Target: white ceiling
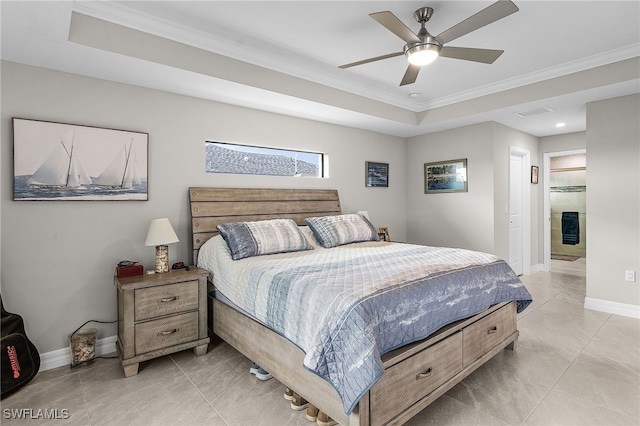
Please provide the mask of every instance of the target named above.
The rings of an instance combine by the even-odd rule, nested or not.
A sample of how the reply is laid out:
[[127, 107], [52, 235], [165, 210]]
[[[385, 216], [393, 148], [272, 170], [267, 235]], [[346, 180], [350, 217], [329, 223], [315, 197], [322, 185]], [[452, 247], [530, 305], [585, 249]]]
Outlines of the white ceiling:
[[[182, 94], [406, 137], [491, 120], [537, 136], [551, 135], [585, 130], [586, 102], [640, 92], [640, 1], [514, 1], [520, 11], [449, 43], [454, 46], [502, 49], [506, 52], [492, 65], [442, 58], [423, 68], [415, 84], [398, 87], [408, 63], [403, 56], [342, 70], [338, 65], [402, 50], [404, 42], [368, 16], [372, 12], [389, 10], [417, 33], [419, 26], [412, 17], [415, 10], [428, 5], [436, 11], [426, 27], [434, 36], [488, 6], [494, 1], [407, 1], [57, 1], [4, 1], [0, 4], [2, 59]], [[554, 112], [523, 118], [515, 113], [549, 107]], [[567, 123], [561, 130], [554, 126], [560, 120]]]

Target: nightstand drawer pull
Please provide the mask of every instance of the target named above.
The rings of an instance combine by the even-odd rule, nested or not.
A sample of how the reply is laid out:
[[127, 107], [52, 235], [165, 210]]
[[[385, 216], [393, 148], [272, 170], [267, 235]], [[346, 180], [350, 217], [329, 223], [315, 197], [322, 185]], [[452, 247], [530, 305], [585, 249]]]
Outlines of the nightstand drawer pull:
[[177, 332], [178, 330], [177, 328], [173, 328], [175, 329], [160, 332], [159, 335], [164, 336], [173, 334]]
[[430, 377], [432, 373], [432, 369], [430, 366], [424, 373], [420, 373], [416, 375], [416, 380], [418, 380]]
[[174, 297], [169, 297], [160, 299], [160, 302], [163, 303], [167, 303], [176, 301], [179, 298], [176, 296], [172, 296]]
[[493, 334], [497, 332], [499, 327], [495, 326], [494, 327], [488, 330], [487, 333], [488, 334]]

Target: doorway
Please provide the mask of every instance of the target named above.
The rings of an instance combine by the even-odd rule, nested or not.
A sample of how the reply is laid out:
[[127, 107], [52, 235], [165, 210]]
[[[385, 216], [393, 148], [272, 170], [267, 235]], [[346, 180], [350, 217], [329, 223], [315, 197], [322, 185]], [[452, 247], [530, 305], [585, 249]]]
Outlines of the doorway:
[[586, 149], [549, 153], [543, 153], [544, 175], [544, 270], [551, 271], [552, 259], [571, 261], [582, 259], [583, 263], [586, 256]]

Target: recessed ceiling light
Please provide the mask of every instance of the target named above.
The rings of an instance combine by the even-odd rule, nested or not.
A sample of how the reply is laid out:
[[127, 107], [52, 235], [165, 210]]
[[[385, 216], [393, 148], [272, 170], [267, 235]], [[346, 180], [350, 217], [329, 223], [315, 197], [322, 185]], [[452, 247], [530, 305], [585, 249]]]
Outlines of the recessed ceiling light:
[[415, 98], [421, 95], [419, 94], [421, 93], [414, 92], [412, 93], [411, 94], [410, 92], [409, 97]]
[[562, 122], [558, 122], [560, 123], [556, 123], [556, 127], [559, 128], [565, 127], [566, 123]]

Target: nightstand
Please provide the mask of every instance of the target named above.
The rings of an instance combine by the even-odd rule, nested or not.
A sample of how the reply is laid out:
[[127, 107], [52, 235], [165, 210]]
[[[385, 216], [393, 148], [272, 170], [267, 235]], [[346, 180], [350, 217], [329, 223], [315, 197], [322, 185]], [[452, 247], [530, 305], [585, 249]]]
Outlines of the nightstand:
[[209, 340], [207, 326], [207, 271], [191, 265], [190, 270], [172, 270], [168, 272], [122, 278], [114, 277], [117, 293], [118, 315], [118, 335], [116, 348], [122, 363], [125, 377], [135, 376], [138, 372], [138, 366], [140, 362], [187, 349], [193, 348], [196, 356], [200, 356], [206, 353]]

